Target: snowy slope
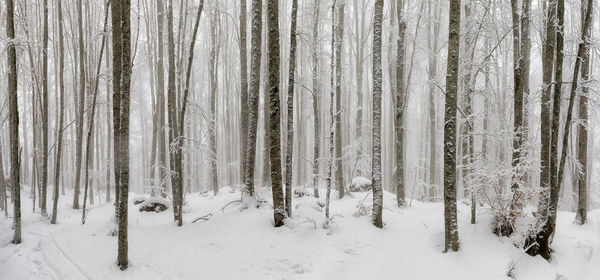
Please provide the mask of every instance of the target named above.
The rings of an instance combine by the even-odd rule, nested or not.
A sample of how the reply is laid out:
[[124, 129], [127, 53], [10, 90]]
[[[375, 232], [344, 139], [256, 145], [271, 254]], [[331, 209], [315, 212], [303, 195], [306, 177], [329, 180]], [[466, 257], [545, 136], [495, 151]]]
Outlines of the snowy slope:
[[[393, 194], [385, 193], [384, 228], [379, 230], [371, 225], [369, 216], [355, 216], [358, 204], [368, 193], [354, 194], [354, 198], [332, 199], [333, 225], [328, 229], [323, 229], [324, 214], [313, 197], [296, 198], [294, 217], [282, 228], [272, 228], [272, 211], [268, 206], [239, 212], [239, 204], [233, 203], [221, 212], [224, 205], [239, 198], [239, 193], [225, 187], [218, 196], [194, 193], [187, 196], [188, 205], [184, 210], [184, 225], [180, 228], [174, 224], [171, 209], [161, 213], [140, 213], [137, 206], [130, 202], [129, 237], [130, 268], [123, 273], [116, 267], [117, 239], [107, 234], [112, 226], [110, 219], [114, 209], [108, 204], [91, 208], [85, 225], [80, 224], [80, 212], [70, 209], [66, 198], [62, 199], [58, 225], [51, 225], [39, 217], [39, 213], [31, 213], [31, 203], [28, 199], [23, 205], [23, 245], [10, 244], [12, 233], [10, 222], [3, 215], [0, 219], [0, 279], [262, 279], [510, 279], [506, 273], [514, 266], [512, 274], [517, 279], [600, 279], [600, 211], [590, 212], [590, 224], [583, 226], [572, 225], [573, 213], [559, 213], [558, 230], [554, 240], [555, 258], [549, 263], [539, 257], [530, 257], [514, 246], [509, 238], [499, 238], [490, 233], [488, 216], [483, 210], [476, 225], [470, 225], [469, 206], [459, 203], [459, 227], [462, 247], [458, 253], [443, 253], [443, 205], [439, 203], [421, 203], [413, 200], [411, 207], [404, 209], [396, 208]], [[213, 213], [209, 220], [190, 221], [209, 213]], [[261, 197], [271, 197], [267, 189], [261, 189]], [[371, 200], [369, 196], [365, 201], [367, 207]]]

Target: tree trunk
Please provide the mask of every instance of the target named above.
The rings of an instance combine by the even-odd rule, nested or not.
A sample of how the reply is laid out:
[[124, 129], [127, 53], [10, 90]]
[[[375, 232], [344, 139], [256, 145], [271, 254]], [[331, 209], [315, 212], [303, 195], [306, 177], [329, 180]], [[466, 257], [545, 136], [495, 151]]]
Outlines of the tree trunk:
[[395, 133], [394, 141], [395, 153], [394, 161], [396, 164], [396, 169], [394, 170], [396, 182], [396, 199], [398, 207], [404, 207], [406, 204], [405, 198], [404, 181], [404, 114], [406, 94], [405, 90], [406, 86], [404, 75], [405, 68], [404, 65], [406, 50], [405, 46], [406, 26], [405, 16], [403, 14], [404, 0], [398, 0], [396, 10], [398, 21], [398, 36], [397, 43], [396, 66], [396, 92], [394, 97], [395, 105], [394, 127]]
[[450, 0], [448, 47], [447, 61], [445, 117], [444, 128], [444, 209], [445, 231], [445, 244], [444, 251], [452, 250], [457, 251], [459, 247], [456, 196], [456, 127], [457, 101], [458, 83], [459, 57], [460, 49], [459, 44], [461, 4], [459, 0]]
[[64, 69], [64, 40], [63, 33], [62, 0], [58, 0], [57, 6], [58, 14], [58, 24], [59, 56], [58, 54], [59, 62], [59, 69], [58, 73], [59, 79], [59, 91], [60, 91], [59, 111], [57, 148], [54, 183], [53, 202], [53, 208], [51, 222], [52, 224], [56, 224], [57, 218], [60, 179], [61, 169], [62, 151], [64, 112], [64, 79], [63, 75]]
[[[560, 162], [558, 173], [557, 184], [558, 191], [560, 194], [560, 188], [564, 175], [564, 169], [567, 155], [567, 151], [570, 129], [572, 125], [572, 121], [573, 109], [575, 101], [579, 79], [579, 73], [582, 62], [582, 59], [587, 53], [586, 47], [589, 42], [587, 34], [590, 34], [593, 5], [593, 0], [587, 0], [587, 6], [582, 29], [581, 40], [578, 46], [577, 56], [575, 62], [573, 73], [567, 112], [563, 131], [564, 131], [562, 142], [562, 146]], [[554, 212], [549, 222], [552, 223], [550, 228], [554, 230], [556, 222], [556, 211], [558, 203], [558, 198], [555, 205], [554, 202], [551, 206], [552, 211]], [[551, 235], [555, 234], [551, 231]]]
[[21, 211], [20, 178], [19, 140], [18, 94], [17, 87], [18, 75], [16, 61], [15, 35], [14, 16], [14, 5], [13, 0], [6, 0], [6, 30], [7, 36], [10, 40], [7, 47], [8, 81], [8, 93], [10, 140], [11, 162], [11, 177], [10, 181], [12, 188], [11, 196], [13, 200], [13, 215], [14, 231], [13, 244], [21, 244]]
[[320, 102], [319, 95], [320, 97], [319, 72], [319, 54], [318, 49], [320, 49], [319, 32], [319, 23], [320, 1], [316, 0], [314, 2], [313, 28], [312, 31], [313, 35], [312, 58], [312, 86], [313, 90], [312, 94], [314, 125], [314, 139], [313, 162], [313, 188], [315, 197], [319, 199], [319, 186], [320, 178], [319, 165], [320, 161], [319, 158], [320, 154], [321, 138], [320, 115]]
[[[589, 90], [588, 83], [590, 79], [590, 69], [591, 63], [590, 46], [586, 43], [584, 53], [581, 59], [582, 67], [581, 73], [582, 89], [582, 95], [579, 96], [579, 120], [583, 123], [578, 126], [578, 139], [577, 146], [578, 153], [577, 158], [581, 166], [581, 174], [578, 175], [578, 197], [575, 224], [584, 224], [587, 222], [588, 202], [588, 180], [589, 176], [588, 171], [588, 129], [589, 125], [588, 114], [588, 102]], [[584, 37], [590, 38], [590, 32], [588, 29], [588, 33], [584, 34]], [[582, 5], [582, 15], [585, 13]], [[589, 15], [593, 18], [593, 12]]]
[[244, 154], [247, 147], [248, 137], [247, 139], [248, 131], [248, 79], [247, 46], [247, 0], [240, 0], [240, 14], [239, 18], [240, 40], [239, 42], [240, 46], [240, 84], [241, 88], [240, 93], [240, 145], [241, 148], [240, 153], [240, 176], [244, 177], [246, 167], [245, 163]]
[[[435, 97], [436, 93], [435, 85], [437, 81], [438, 46], [439, 42], [440, 22], [439, 24], [440, 10], [439, 6], [434, 9], [433, 16], [430, 10], [429, 14], [433, 17], [429, 21], [434, 21], [432, 25], [430, 22], [431, 35], [432, 37], [428, 40], [429, 52], [429, 59], [428, 73], [430, 81], [428, 89], [429, 93], [429, 115], [430, 145], [430, 149], [429, 170], [430, 174], [429, 189], [428, 195], [431, 201], [436, 198], [437, 174], [438, 174], [437, 169], [437, 122]], [[431, 11], [432, 5], [431, 0], [430, 0], [428, 7]]]
[[297, 15], [298, 9], [298, 0], [292, 0], [292, 11], [290, 31], [290, 49], [288, 77], [287, 113], [287, 128], [286, 162], [285, 167], [286, 171], [285, 178], [285, 211], [288, 217], [292, 217], [292, 203], [293, 189], [292, 185], [293, 173], [292, 171], [293, 167], [293, 157], [294, 133], [293, 129], [294, 115], [294, 96], [295, 82], [296, 60], [296, 44], [297, 40], [296, 35]]
[[[82, 213], [82, 224], [85, 224], [88, 190], [89, 166], [93, 159], [92, 150], [92, 139], [94, 127], [94, 118], [95, 114], [97, 97], [98, 93], [98, 87], [100, 75], [100, 71], [102, 63], [106, 38], [107, 37], [103, 36], [101, 41], [101, 45], [95, 76], [92, 101], [91, 108], [91, 112], [89, 116], [89, 121], [87, 137], [86, 144], [86, 161], [84, 170], [85, 174], [84, 179], [85, 183], [84, 194], [83, 206]], [[106, 6], [104, 23], [103, 28], [103, 34], [106, 34], [107, 30], [108, 20], [108, 11], [110, 3], [110, 0], [109, 1]], [[94, 204], [93, 203], [93, 193], [91, 195], [90, 203]], [[96, 141], [96, 145], [98, 144]]]
[[382, 212], [383, 206], [383, 194], [381, 161], [381, 138], [382, 116], [382, 63], [381, 59], [382, 51], [382, 25], [384, 0], [376, 0], [374, 8], [373, 27], [373, 92], [373, 120], [372, 135], [373, 139], [372, 148], [372, 177], [373, 199], [372, 222], [377, 228], [383, 228]]
[[76, 138], [77, 136], [76, 145], [76, 167], [75, 185], [72, 209], [79, 209], [80, 184], [81, 174], [83, 136], [85, 97], [86, 76], [85, 69], [85, 53], [83, 33], [82, 10], [82, 0], [77, 5], [77, 12], [78, 38], [79, 60], [79, 99], [77, 119]]
[[158, 45], [157, 64], [157, 81], [158, 85], [157, 87], [158, 123], [159, 123], [158, 130], [158, 154], [159, 176], [162, 188], [161, 195], [165, 198], [168, 180], [167, 175], [168, 166], [166, 146], [166, 132], [165, 128], [166, 124], [165, 107], [164, 82], [164, 71], [163, 66], [164, 64], [163, 59], [164, 55], [163, 46], [163, 36], [164, 12], [162, 0], [156, 0], [157, 10], [157, 38]]
[[42, 174], [41, 183], [40, 206], [40, 211], [43, 216], [47, 217], [47, 187], [48, 165], [48, 101], [49, 97], [48, 90], [48, 4], [48, 0], [43, 0], [43, 21], [44, 19], [42, 50], [42, 94], [41, 98], [42, 102]]
[[[125, 270], [128, 265], [128, 234], [127, 230], [128, 214], [129, 170], [129, 127], [130, 93], [131, 71], [132, 70], [131, 57], [130, 20], [130, 0], [114, 0], [113, 7], [115, 6], [116, 2], [120, 2], [117, 8], [121, 11], [116, 13], [118, 15], [121, 29], [120, 32], [121, 62], [120, 90], [117, 98], [113, 98], [113, 102], [118, 103], [119, 108], [118, 115], [119, 121], [117, 122], [119, 126], [115, 126], [115, 131], [119, 136], [119, 157], [117, 169], [119, 173], [117, 186], [120, 190], [119, 207], [119, 221], [118, 226], [119, 230], [118, 237], [118, 252], [117, 263], [121, 270]], [[113, 23], [115, 23], [115, 14], [113, 14]]]
[[217, 28], [218, 28], [219, 20], [218, 11], [214, 11], [210, 21], [210, 29], [211, 43], [209, 63], [210, 81], [210, 110], [209, 131], [210, 153], [210, 165], [211, 183], [214, 195], [218, 194], [218, 172], [217, 167], [218, 159], [217, 154], [218, 150], [216, 137], [217, 133], [217, 113], [216, 102], [218, 86], [218, 48], [219, 48]]
[[256, 140], [258, 116], [258, 105], [260, 89], [261, 44], [262, 34], [262, 0], [252, 0], [252, 7], [251, 43], [251, 68], [248, 105], [248, 138], [245, 159], [244, 193], [243, 198], [245, 203], [249, 203], [248, 199], [254, 197], [254, 175], [256, 156]]
[[268, 71], [270, 115], [269, 123], [270, 129], [269, 137], [270, 147], [269, 151], [270, 159], [270, 165], [274, 215], [274, 226], [278, 227], [283, 225], [283, 220], [285, 216], [283, 191], [282, 186], [281, 163], [280, 140], [280, 99], [279, 94], [280, 72], [280, 54], [279, 29], [278, 25], [279, 17], [279, 5], [278, 0], [268, 0], [267, 10], [268, 12], [267, 20], [268, 28]]
[[343, 0], [339, 5], [337, 17], [336, 16], [337, 24], [336, 22], [335, 42], [336, 46], [335, 51], [335, 66], [336, 70], [335, 75], [335, 104], [336, 102], [335, 111], [335, 179], [335, 184], [338, 194], [338, 198], [344, 198], [344, 181], [342, 164], [343, 160], [342, 149], [342, 133], [341, 124], [342, 110], [341, 101], [342, 89], [341, 84], [342, 68], [342, 64], [341, 60], [343, 47], [344, 29], [344, 17], [345, 3]]

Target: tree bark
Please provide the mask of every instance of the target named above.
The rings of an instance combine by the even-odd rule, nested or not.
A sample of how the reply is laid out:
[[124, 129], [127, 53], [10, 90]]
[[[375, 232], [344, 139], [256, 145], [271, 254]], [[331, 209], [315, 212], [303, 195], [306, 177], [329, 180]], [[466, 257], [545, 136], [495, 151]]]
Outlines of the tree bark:
[[43, 27], [42, 52], [42, 131], [42, 176], [41, 180], [40, 209], [41, 215], [47, 217], [47, 188], [48, 166], [48, 101], [49, 97], [48, 90], [48, 4], [48, 0], [43, 0]]
[[[587, 223], [588, 201], [588, 180], [589, 176], [588, 171], [588, 129], [589, 125], [588, 112], [588, 102], [589, 90], [588, 83], [590, 79], [591, 58], [590, 51], [590, 46], [586, 43], [584, 53], [581, 59], [582, 67], [581, 73], [582, 87], [582, 93], [579, 97], [579, 120], [581, 123], [578, 127], [577, 143], [578, 147], [578, 153], [577, 158], [581, 166], [581, 174], [579, 174], [577, 183], [578, 189], [578, 196], [575, 223], [580, 225]], [[587, 33], [583, 36], [589, 40], [591, 34], [589, 29]], [[582, 16], [586, 12], [582, 5]], [[589, 15], [593, 18], [593, 12]], [[585, 23], [583, 21], [582, 27]]]
[[444, 208], [445, 230], [445, 244], [444, 251], [447, 252], [448, 250], [457, 251], [459, 247], [456, 196], [456, 139], [457, 135], [456, 130], [457, 99], [458, 85], [459, 56], [460, 50], [459, 43], [461, 7], [461, 0], [450, 0], [449, 21], [449, 26], [446, 82], [444, 136]]
[[381, 148], [382, 106], [382, 63], [381, 59], [382, 51], [382, 25], [384, 0], [376, 0], [374, 8], [373, 25], [373, 102], [373, 122], [372, 135], [373, 139], [372, 148], [372, 182], [373, 200], [372, 221], [373, 225], [379, 228], [383, 227], [382, 213], [383, 205], [383, 194], [381, 160]]
[[243, 198], [247, 204], [249, 198], [254, 198], [254, 175], [256, 156], [256, 140], [258, 116], [258, 105], [260, 89], [261, 44], [262, 36], [262, 0], [252, 0], [251, 47], [250, 51], [251, 57], [251, 68], [248, 105], [248, 139], [245, 158], [245, 164], [244, 189]]
[[18, 103], [18, 92], [17, 87], [18, 75], [16, 61], [15, 34], [14, 17], [14, 5], [13, 0], [6, 0], [6, 32], [9, 39], [7, 53], [8, 75], [8, 93], [10, 140], [11, 162], [11, 177], [10, 181], [12, 189], [11, 196], [13, 200], [13, 211], [14, 235], [12, 243], [17, 244], [21, 244], [21, 206], [20, 183], [20, 168], [19, 145], [19, 126]]
[[[119, 103], [118, 120], [119, 127], [115, 127], [115, 132], [119, 134], [119, 153], [118, 168], [116, 168], [119, 172], [118, 188], [120, 189], [119, 208], [119, 221], [118, 226], [119, 230], [118, 237], [118, 252], [117, 263], [121, 270], [127, 269], [128, 263], [128, 231], [127, 227], [128, 219], [129, 167], [129, 126], [130, 94], [131, 72], [132, 71], [131, 56], [130, 21], [130, 0], [112, 0], [116, 2], [120, 2], [117, 8], [120, 9], [119, 17], [121, 32], [120, 40], [122, 53], [121, 60], [120, 92], [118, 92], [118, 98], [113, 98], [113, 102]], [[115, 21], [115, 16], [113, 13], [113, 24]]]
[[321, 141], [320, 112], [320, 102], [319, 95], [320, 97], [319, 70], [319, 54], [318, 49], [320, 48], [319, 33], [319, 23], [320, 1], [316, 0], [314, 2], [313, 28], [312, 31], [313, 38], [312, 57], [312, 89], [313, 87], [312, 97], [314, 124], [314, 139], [313, 162], [313, 189], [315, 198], [319, 198], [319, 190], [320, 174], [319, 170], [320, 160], [319, 161]]
[[239, 18], [240, 40], [240, 84], [241, 88], [240, 95], [240, 145], [241, 148], [240, 153], [240, 176], [244, 177], [246, 167], [245, 163], [244, 154], [247, 148], [248, 137], [247, 139], [248, 131], [248, 78], [247, 45], [247, 0], [240, 0], [240, 14]]
[[216, 102], [218, 86], [218, 53], [219, 51], [218, 34], [217, 30], [218, 26], [219, 16], [218, 15], [219, 11], [214, 11], [210, 21], [210, 29], [211, 42], [209, 63], [210, 81], [210, 110], [209, 131], [210, 153], [210, 180], [213, 190], [215, 196], [218, 192], [218, 174], [217, 165], [218, 161], [217, 137], [217, 113]]
[[398, 207], [404, 207], [406, 203], [405, 199], [404, 180], [404, 114], [406, 94], [405, 89], [406, 89], [405, 74], [405, 69], [404, 65], [406, 50], [405, 46], [406, 28], [406, 22], [403, 13], [404, 0], [398, 0], [396, 10], [398, 21], [398, 36], [397, 43], [396, 66], [396, 80], [395, 107], [394, 125], [395, 133], [394, 141], [396, 170], [394, 170], [396, 182], [396, 200]]
[[293, 189], [292, 185], [293, 173], [292, 171], [293, 167], [293, 158], [294, 132], [293, 128], [294, 116], [294, 96], [295, 82], [296, 60], [296, 44], [297, 42], [296, 33], [298, 6], [298, 0], [292, 0], [292, 5], [290, 31], [290, 51], [288, 75], [289, 73], [288, 82], [287, 108], [287, 128], [286, 162], [285, 170], [286, 168], [285, 181], [285, 211], [288, 217], [292, 217], [292, 203]]
[[85, 66], [85, 54], [82, 17], [83, 17], [82, 10], [82, 1], [79, 1], [77, 5], [77, 11], [78, 19], [77, 17], [78, 32], [79, 66], [79, 100], [77, 118], [76, 139], [76, 169], [74, 195], [72, 209], [79, 209], [80, 184], [81, 174], [82, 155], [84, 118], [85, 96], [86, 79]]
[[64, 42], [63, 31], [62, 0], [58, 0], [57, 6], [58, 28], [59, 53], [58, 57], [59, 61], [59, 70], [58, 68], [60, 99], [58, 107], [59, 112], [57, 144], [57, 149], [54, 181], [53, 204], [53, 208], [51, 220], [51, 224], [56, 224], [57, 220], [57, 216], [59, 195], [59, 189], [61, 169], [62, 152], [64, 113], [64, 79], [63, 75], [64, 69]]
[[267, 10], [268, 12], [267, 18], [268, 28], [268, 72], [270, 111], [270, 117], [269, 121], [270, 131], [269, 135], [270, 141], [270, 147], [269, 151], [270, 159], [272, 192], [274, 213], [274, 226], [278, 227], [283, 225], [283, 220], [285, 216], [284, 201], [282, 185], [281, 166], [280, 137], [280, 99], [279, 94], [280, 72], [280, 54], [279, 29], [278, 25], [279, 17], [279, 7], [278, 0], [268, 0]]
[[335, 184], [338, 194], [338, 198], [344, 198], [344, 181], [342, 164], [343, 160], [342, 149], [342, 130], [341, 125], [342, 109], [341, 102], [342, 88], [341, 84], [342, 72], [342, 59], [341, 61], [343, 47], [344, 29], [344, 19], [345, 3], [343, 0], [339, 5], [336, 19], [337, 21], [336, 25], [335, 40], [336, 47], [335, 50], [335, 66], [336, 70], [335, 75], [335, 104], [336, 102], [335, 116]]

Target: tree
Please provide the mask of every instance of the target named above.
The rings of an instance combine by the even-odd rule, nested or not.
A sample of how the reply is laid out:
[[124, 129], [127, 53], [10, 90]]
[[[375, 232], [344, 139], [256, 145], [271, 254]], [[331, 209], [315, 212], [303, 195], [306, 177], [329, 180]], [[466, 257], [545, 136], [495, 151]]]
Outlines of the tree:
[[444, 209], [445, 231], [445, 244], [444, 251], [452, 250], [456, 252], [459, 248], [456, 195], [456, 125], [457, 103], [458, 81], [459, 57], [460, 48], [459, 43], [461, 7], [461, 0], [450, 0], [448, 46], [447, 65], [445, 102], [444, 142]]
[[342, 133], [341, 124], [342, 110], [341, 102], [342, 88], [341, 84], [342, 68], [342, 64], [341, 59], [342, 55], [344, 31], [344, 19], [345, 1], [342, 1], [339, 5], [336, 19], [338, 20], [335, 24], [335, 70], [336, 68], [335, 77], [335, 124], [335, 183], [338, 194], [338, 198], [344, 197], [344, 181], [342, 163]]
[[48, 166], [48, 101], [49, 97], [48, 90], [48, 4], [48, 0], [43, 0], [43, 17], [44, 25], [43, 29], [42, 50], [42, 100], [42, 177], [40, 197], [40, 202], [41, 206], [40, 211], [43, 216], [47, 216], [47, 188]]
[[251, 47], [250, 51], [251, 59], [251, 67], [248, 104], [248, 126], [247, 145], [245, 157], [244, 193], [243, 194], [244, 203], [249, 203], [248, 199], [254, 198], [254, 174], [256, 155], [256, 140], [258, 116], [258, 106], [260, 87], [261, 44], [262, 36], [262, 0], [252, 0], [251, 41]]
[[292, 216], [292, 174], [294, 135], [293, 125], [294, 119], [294, 110], [293, 112], [294, 104], [295, 75], [296, 67], [296, 44], [297, 40], [296, 35], [296, 31], [298, 7], [298, 0], [292, 0], [292, 12], [290, 28], [290, 49], [288, 86], [287, 105], [287, 127], [286, 162], [285, 169], [286, 167], [285, 184], [285, 210], [288, 217]]
[[[210, 153], [211, 184], [213, 188], [213, 192], [216, 196], [219, 187], [217, 166], [218, 156], [217, 142], [216, 138], [217, 134], [217, 110], [216, 106], [218, 81], [218, 55], [219, 49], [218, 34], [217, 30], [219, 22], [219, 11], [215, 10], [210, 20], [211, 28], [210, 34], [211, 40], [210, 56], [209, 61], [210, 83], [210, 110], [209, 131]], [[193, 52], [193, 48], [197, 31], [198, 21], [197, 21], [195, 26], [192, 44], [190, 51], [190, 60], [188, 64], [189, 71], [188, 76], [191, 72], [191, 65]], [[183, 130], [183, 122], [181, 128]], [[200, 16], [196, 18], [199, 20]]]
[[245, 162], [244, 155], [247, 145], [248, 140], [246, 137], [248, 134], [248, 79], [247, 46], [247, 0], [240, 0], [240, 11], [239, 22], [240, 42], [239, 40], [240, 48], [240, 107], [240, 139], [241, 147], [240, 154], [242, 159], [240, 161], [240, 168], [242, 179], [244, 176], [246, 167]]
[[513, 67], [514, 95], [514, 113], [513, 126], [514, 128], [512, 162], [513, 172], [513, 177], [511, 188], [512, 196], [508, 221], [504, 221], [502, 226], [505, 230], [499, 231], [504, 235], [510, 235], [513, 230], [515, 221], [517, 217], [521, 212], [524, 205], [523, 199], [524, 195], [522, 189], [523, 172], [521, 164], [521, 152], [527, 127], [524, 116], [524, 99], [529, 91], [529, 61], [531, 44], [529, 34], [529, 12], [531, 5], [531, 0], [523, 0], [521, 7], [518, 0], [511, 0], [513, 39]]
[[270, 111], [270, 117], [269, 121], [270, 131], [270, 147], [269, 152], [270, 158], [272, 191], [274, 214], [274, 226], [278, 227], [283, 225], [283, 220], [285, 216], [284, 201], [282, 185], [281, 164], [280, 139], [280, 99], [279, 95], [280, 69], [280, 43], [278, 22], [279, 18], [279, 7], [278, 0], [268, 0], [267, 4], [268, 44], [267, 54], [268, 60], [268, 72]]
[[377, 228], [383, 228], [382, 212], [383, 206], [383, 191], [382, 180], [381, 157], [381, 132], [382, 120], [381, 115], [382, 106], [381, 102], [382, 96], [382, 64], [381, 60], [382, 48], [382, 25], [384, 0], [376, 0], [374, 8], [373, 24], [373, 114], [373, 123], [372, 134], [373, 138], [372, 151], [372, 183], [373, 199], [372, 222]]
[[394, 123], [395, 135], [394, 139], [395, 147], [395, 159], [396, 167], [395, 171], [396, 187], [396, 199], [398, 207], [403, 207], [407, 204], [405, 200], [404, 181], [404, 114], [406, 94], [405, 90], [404, 65], [406, 50], [405, 46], [406, 28], [406, 21], [403, 12], [404, 0], [397, 0], [396, 9], [397, 9], [398, 27], [397, 52], [396, 59], [396, 91], [394, 99], [395, 110]]
[[[166, 181], [168, 167], [167, 166], [166, 136], [165, 128], [166, 124], [165, 107], [164, 80], [164, 60], [163, 62], [164, 55], [163, 38], [164, 8], [162, 0], [156, 0], [157, 12], [157, 43], [158, 47], [157, 60], [157, 91], [158, 97], [157, 96], [158, 129], [158, 142], [157, 140], [158, 151], [159, 175], [160, 181]], [[166, 187], [161, 193], [164, 197], [166, 194]]]
[[[87, 137], [86, 144], [86, 161], [84, 170], [85, 174], [84, 178], [85, 184], [84, 193], [84, 197], [82, 213], [82, 224], [85, 224], [88, 189], [89, 166], [92, 159], [92, 139], [94, 127], [95, 114], [99, 80], [100, 76], [100, 72], [104, 50], [106, 37], [102, 36], [101, 45], [95, 76], [91, 108], [91, 112], [89, 116], [89, 121]], [[103, 28], [103, 34], [107, 33], [108, 15], [108, 10], [110, 3], [109, 1], [106, 6], [105, 16]], [[91, 200], [92, 205], [94, 200]], [[93, 199], [93, 196], [89, 197]]]
[[115, 166], [116, 188], [119, 189], [118, 208], [118, 249], [117, 264], [121, 270], [126, 270], [128, 266], [128, 234], [127, 230], [128, 216], [129, 168], [129, 124], [131, 69], [132, 71], [131, 57], [130, 18], [130, 0], [112, 0], [111, 13], [111, 19], [113, 31], [113, 79], [118, 80], [113, 82], [113, 118], [115, 145]]
[[[588, 202], [588, 160], [587, 156], [588, 152], [588, 129], [589, 125], [588, 120], [588, 105], [589, 87], [587, 83], [590, 79], [590, 65], [591, 67], [590, 45], [586, 43], [584, 53], [581, 59], [581, 67], [582, 93], [579, 97], [579, 105], [578, 109], [579, 115], [579, 119], [582, 124], [578, 126], [577, 134], [578, 152], [577, 158], [581, 165], [581, 174], [579, 174], [577, 185], [578, 185], [578, 200], [575, 220], [575, 224], [585, 224], [587, 220]], [[588, 41], [592, 31], [588, 28], [588, 33], [583, 35]], [[582, 4], [582, 16], [586, 12]], [[582, 27], [585, 23], [585, 19], [582, 18]], [[591, 13], [589, 17], [593, 17], [593, 13]]]
[[319, 80], [319, 55], [318, 50], [320, 46], [319, 37], [319, 22], [320, 0], [314, 0], [314, 7], [313, 24], [312, 33], [313, 37], [312, 58], [312, 99], [314, 123], [314, 135], [313, 166], [313, 183], [314, 195], [317, 199], [319, 196], [319, 183], [320, 179], [319, 164], [321, 138], [320, 115], [320, 102], [319, 95], [320, 91]]
[[[75, 185], [72, 209], [79, 209], [80, 186], [82, 157], [83, 135], [84, 118], [85, 96], [86, 83], [85, 62], [85, 53], [83, 33], [83, 22], [82, 1], [78, 1], [77, 8], [78, 43], [79, 65], [79, 100], [77, 116], [76, 137], [76, 168]], [[119, 24], [119, 21], [112, 23], [114, 24]], [[115, 36], [114, 32], [112, 36]]]
[[61, 169], [62, 152], [64, 113], [64, 43], [62, 13], [62, 0], [58, 0], [57, 6], [58, 28], [59, 57], [59, 69], [58, 73], [59, 79], [59, 89], [60, 93], [59, 102], [59, 111], [57, 149], [55, 171], [53, 199], [53, 208], [51, 222], [52, 224], [56, 224], [57, 220], [57, 216], [59, 195], [59, 189]]
[[[553, 161], [557, 159], [558, 149], [556, 151], [558, 138], [558, 118], [560, 114], [560, 89], [557, 91], [556, 87], [561, 87], [562, 70], [557, 68], [562, 67], [562, 51], [563, 38], [562, 31], [562, 27], [564, 23], [564, 0], [558, 0], [558, 2], [550, 2], [548, 10], [547, 42], [552, 39], [551, 35], [554, 30], [550, 27], [555, 11], [558, 23], [556, 34], [556, 59], [554, 99], [551, 139], [549, 150], [551, 155], [550, 159], [551, 165], [549, 177], [549, 189], [543, 183], [536, 222], [525, 243], [525, 247], [529, 255], [539, 255], [546, 259], [550, 258], [551, 250], [549, 247], [555, 232], [558, 201], [558, 196], [560, 192], [560, 185], [563, 175], [572, 116], [572, 112], [576, 94], [579, 76], [579, 70], [588, 40], [586, 36], [590, 29], [592, 14], [593, 0], [588, 0], [586, 10], [584, 23], [582, 27], [581, 40], [578, 46], [577, 56], [575, 62], [565, 123], [562, 145], [561, 159], [558, 166], [553, 165]], [[542, 123], [542, 133], [548, 130], [548, 121], [546, 124]], [[549, 57], [544, 57], [544, 67], [548, 67]], [[551, 167], [557, 167], [556, 175]], [[542, 145], [542, 153], [544, 153], [546, 149]], [[550, 56], [547, 51], [544, 56]], [[543, 134], [542, 137], [549, 137]], [[549, 100], [549, 93], [547, 97]]]
[[13, 202], [13, 213], [14, 231], [13, 244], [21, 244], [21, 211], [20, 178], [19, 138], [18, 92], [17, 84], [18, 82], [18, 76], [16, 60], [14, 12], [14, 5], [13, 0], [6, 0], [6, 32], [9, 39], [7, 54], [7, 63], [9, 67], [8, 74], [8, 95], [9, 117], [10, 139], [10, 158], [11, 165], [10, 180], [12, 188], [11, 194]]
[[440, 6], [432, 8], [434, 5], [432, 0], [430, 0], [428, 4], [428, 13], [430, 16], [429, 25], [428, 47], [429, 51], [428, 64], [428, 74], [430, 81], [428, 88], [429, 94], [429, 126], [430, 148], [429, 171], [430, 172], [428, 197], [431, 199], [435, 198], [436, 194], [437, 176], [438, 172], [437, 149], [437, 131], [436, 98], [436, 85], [438, 65], [438, 51], [440, 27]]

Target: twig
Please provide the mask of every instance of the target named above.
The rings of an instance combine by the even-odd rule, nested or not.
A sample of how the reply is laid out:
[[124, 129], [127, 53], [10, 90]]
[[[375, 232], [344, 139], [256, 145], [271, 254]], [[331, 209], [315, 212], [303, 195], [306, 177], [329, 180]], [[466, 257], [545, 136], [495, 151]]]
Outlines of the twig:
[[210, 214], [207, 214], [201, 217], [197, 218], [192, 221], [192, 223], [196, 223], [195, 222], [202, 219], [203, 220], [209, 220], [209, 217], [213, 216], [212, 215], [212, 213], [208, 213]]

